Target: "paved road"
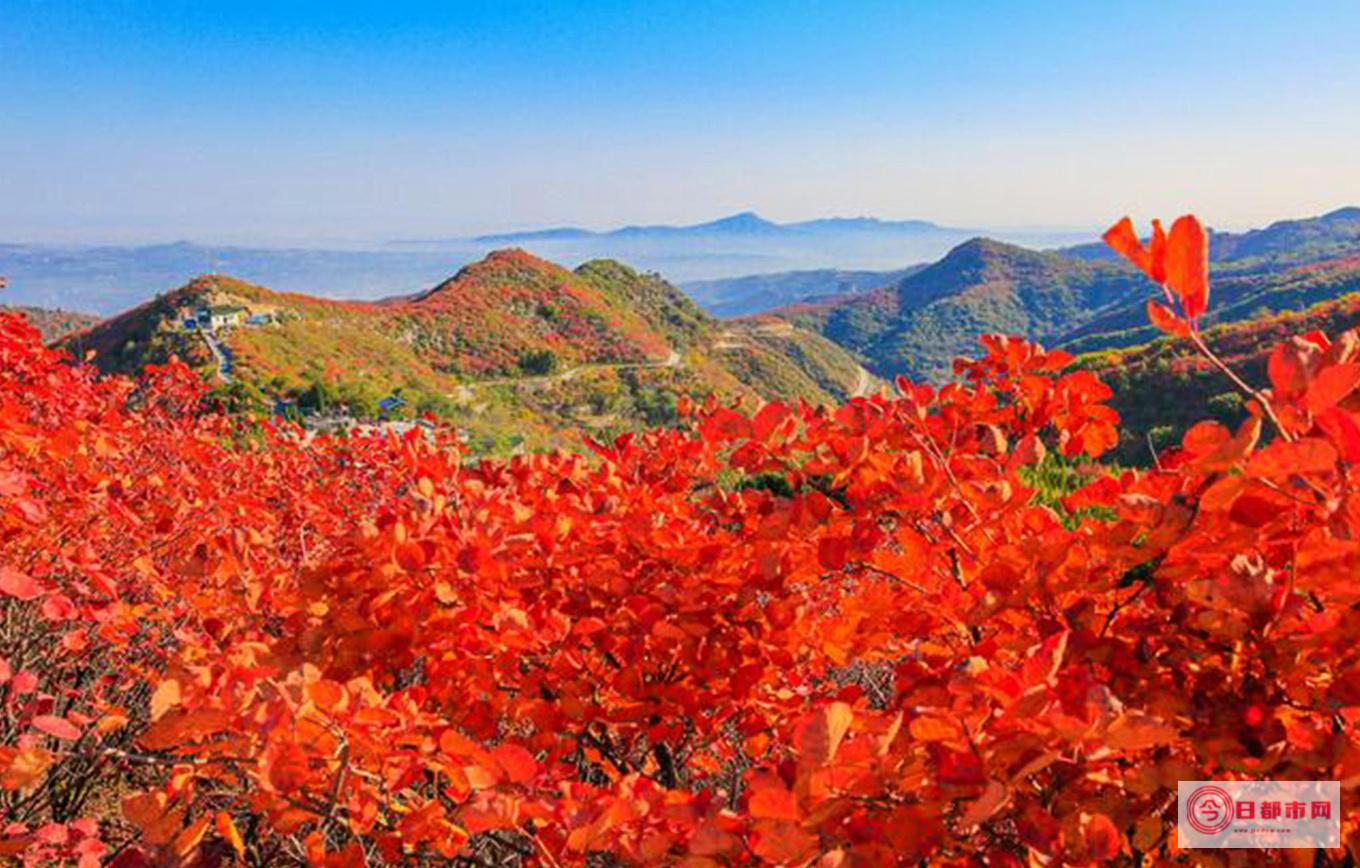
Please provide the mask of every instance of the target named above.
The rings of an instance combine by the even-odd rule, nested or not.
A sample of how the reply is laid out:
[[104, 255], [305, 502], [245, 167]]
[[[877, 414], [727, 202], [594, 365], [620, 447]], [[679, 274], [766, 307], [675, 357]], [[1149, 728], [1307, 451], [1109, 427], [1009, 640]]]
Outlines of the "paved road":
[[217, 368], [217, 375], [222, 382], [227, 383], [232, 382], [231, 367], [231, 355], [229, 350], [219, 342], [211, 329], [200, 328], [199, 332], [204, 338], [216, 362]]

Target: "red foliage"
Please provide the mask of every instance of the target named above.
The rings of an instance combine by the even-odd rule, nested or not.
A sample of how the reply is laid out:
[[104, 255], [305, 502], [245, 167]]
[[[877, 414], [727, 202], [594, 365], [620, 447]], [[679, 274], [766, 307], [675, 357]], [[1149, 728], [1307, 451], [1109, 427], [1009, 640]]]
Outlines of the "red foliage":
[[[1066, 514], [1046, 504], [1024, 480], [1049, 450], [1098, 458], [1115, 440], [1108, 389], [1088, 372], [1066, 372], [1069, 358], [1014, 339], [986, 338], [984, 358], [958, 366], [961, 381], [938, 389], [901, 380], [898, 396], [854, 399], [840, 408], [687, 406], [685, 426], [593, 445], [594, 457], [559, 453], [469, 464], [447, 431], [396, 437], [315, 438], [197, 410], [194, 380], [175, 364], [134, 382], [66, 364], [16, 318], [0, 319], [0, 701], [1, 849], [35, 863], [99, 859], [107, 843], [121, 848], [114, 864], [366, 864], [522, 861], [561, 866], [604, 857], [626, 864], [1078, 864], [1173, 858], [1176, 780], [1253, 777], [1360, 780], [1354, 724], [1360, 713], [1360, 509], [1348, 481], [1360, 456], [1360, 337], [1309, 335], [1281, 345], [1271, 363], [1270, 403], [1238, 431], [1202, 423], [1154, 471], [1101, 476], [1066, 499]], [[1189, 258], [1164, 266], [1189, 316], [1198, 287]], [[1357, 846], [1355, 811], [1344, 818], [1347, 847]], [[1259, 441], [1267, 408], [1281, 436]]]
[[[1146, 247], [1138, 237], [1129, 218], [1125, 217], [1105, 233], [1104, 240], [1151, 279], [1162, 287], [1169, 306], [1149, 300], [1148, 311], [1152, 322], [1165, 331], [1182, 336], [1198, 330], [1199, 319], [1207, 309], [1209, 295], [1208, 272], [1208, 236], [1199, 221], [1192, 215], [1185, 215], [1175, 220], [1169, 233], [1163, 230], [1160, 221], [1153, 220], [1153, 233]], [[1180, 314], [1173, 312], [1179, 306]]]

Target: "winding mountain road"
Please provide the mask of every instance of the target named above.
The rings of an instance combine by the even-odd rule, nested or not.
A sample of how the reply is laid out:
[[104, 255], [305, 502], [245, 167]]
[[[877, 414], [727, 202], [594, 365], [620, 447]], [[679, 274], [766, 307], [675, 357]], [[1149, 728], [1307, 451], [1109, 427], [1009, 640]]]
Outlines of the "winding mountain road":
[[558, 382], [570, 381], [583, 372], [595, 370], [617, 370], [663, 368], [677, 368], [681, 366], [681, 354], [673, 349], [664, 360], [652, 362], [606, 363], [589, 363], [581, 364], [554, 374], [520, 378], [506, 377], [474, 381], [460, 384], [460, 388], [470, 390], [491, 386], [506, 385], [536, 387]]
[[232, 382], [231, 367], [231, 355], [229, 350], [219, 342], [211, 329], [201, 328], [199, 330], [216, 362], [218, 378], [224, 383]]
[[858, 370], [858, 379], [855, 388], [851, 393], [850, 397], [863, 397], [867, 395], [873, 383], [873, 379], [871, 374], [864, 367], [860, 366]]

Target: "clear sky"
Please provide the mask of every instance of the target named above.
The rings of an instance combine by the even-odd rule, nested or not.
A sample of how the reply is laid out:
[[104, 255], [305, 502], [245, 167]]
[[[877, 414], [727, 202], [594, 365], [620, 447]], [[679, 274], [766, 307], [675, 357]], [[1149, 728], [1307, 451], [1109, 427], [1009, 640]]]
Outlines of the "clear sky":
[[780, 221], [836, 214], [928, 219], [967, 226], [1097, 226], [1127, 211], [1145, 217], [1193, 209], [1220, 227], [1241, 227], [1360, 202], [1360, 4], [1352, 0], [1069, 2], [875, 2], [871, 0], [651, 0], [647, 2], [287, 2], [139, 0], [0, 0], [0, 239], [322, 240], [440, 235], [563, 224], [697, 221], [748, 208]]

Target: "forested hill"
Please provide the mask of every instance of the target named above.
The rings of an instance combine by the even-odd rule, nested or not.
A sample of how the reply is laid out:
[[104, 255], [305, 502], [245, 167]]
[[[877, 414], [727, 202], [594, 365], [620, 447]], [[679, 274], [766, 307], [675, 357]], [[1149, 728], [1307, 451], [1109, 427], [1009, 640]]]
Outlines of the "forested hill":
[[274, 291], [225, 276], [208, 275], [69, 338], [66, 345], [80, 355], [93, 350], [96, 364], [109, 371], [133, 371], [178, 355], [215, 380], [233, 405], [264, 410], [290, 405], [305, 413], [344, 413], [358, 417], [409, 416], [428, 411], [464, 426], [479, 440], [552, 445], [580, 439], [573, 432], [582, 428], [605, 433], [669, 419], [678, 395], [799, 399], [820, 403], [843, 398], [872, 381], [846, 352], [815, 333], [758, 320], [727, 323], [714, 319], [667, 282], [613, 261], [593, 261], [570, 270], [518, 250], [498, 251], [426, 291], [376, 302], [345, 302]]
[[833, 303], [794, 306], [778, 312], [793, 323], [817, 331], [858, 355], [872, 371], [884, 376], [900, 373], [932, 381], [948, 376], [954, 357], [973, 353], [978, 336], [988, 333], [1014, 334], [1047, 341], [1102, 312], [1113, 310], [1144, 293], [1145, 280], [1124, 267], [1029, 249], [980, 238], [962, 244], [938, 262], [903, 278], [893, 285]]

